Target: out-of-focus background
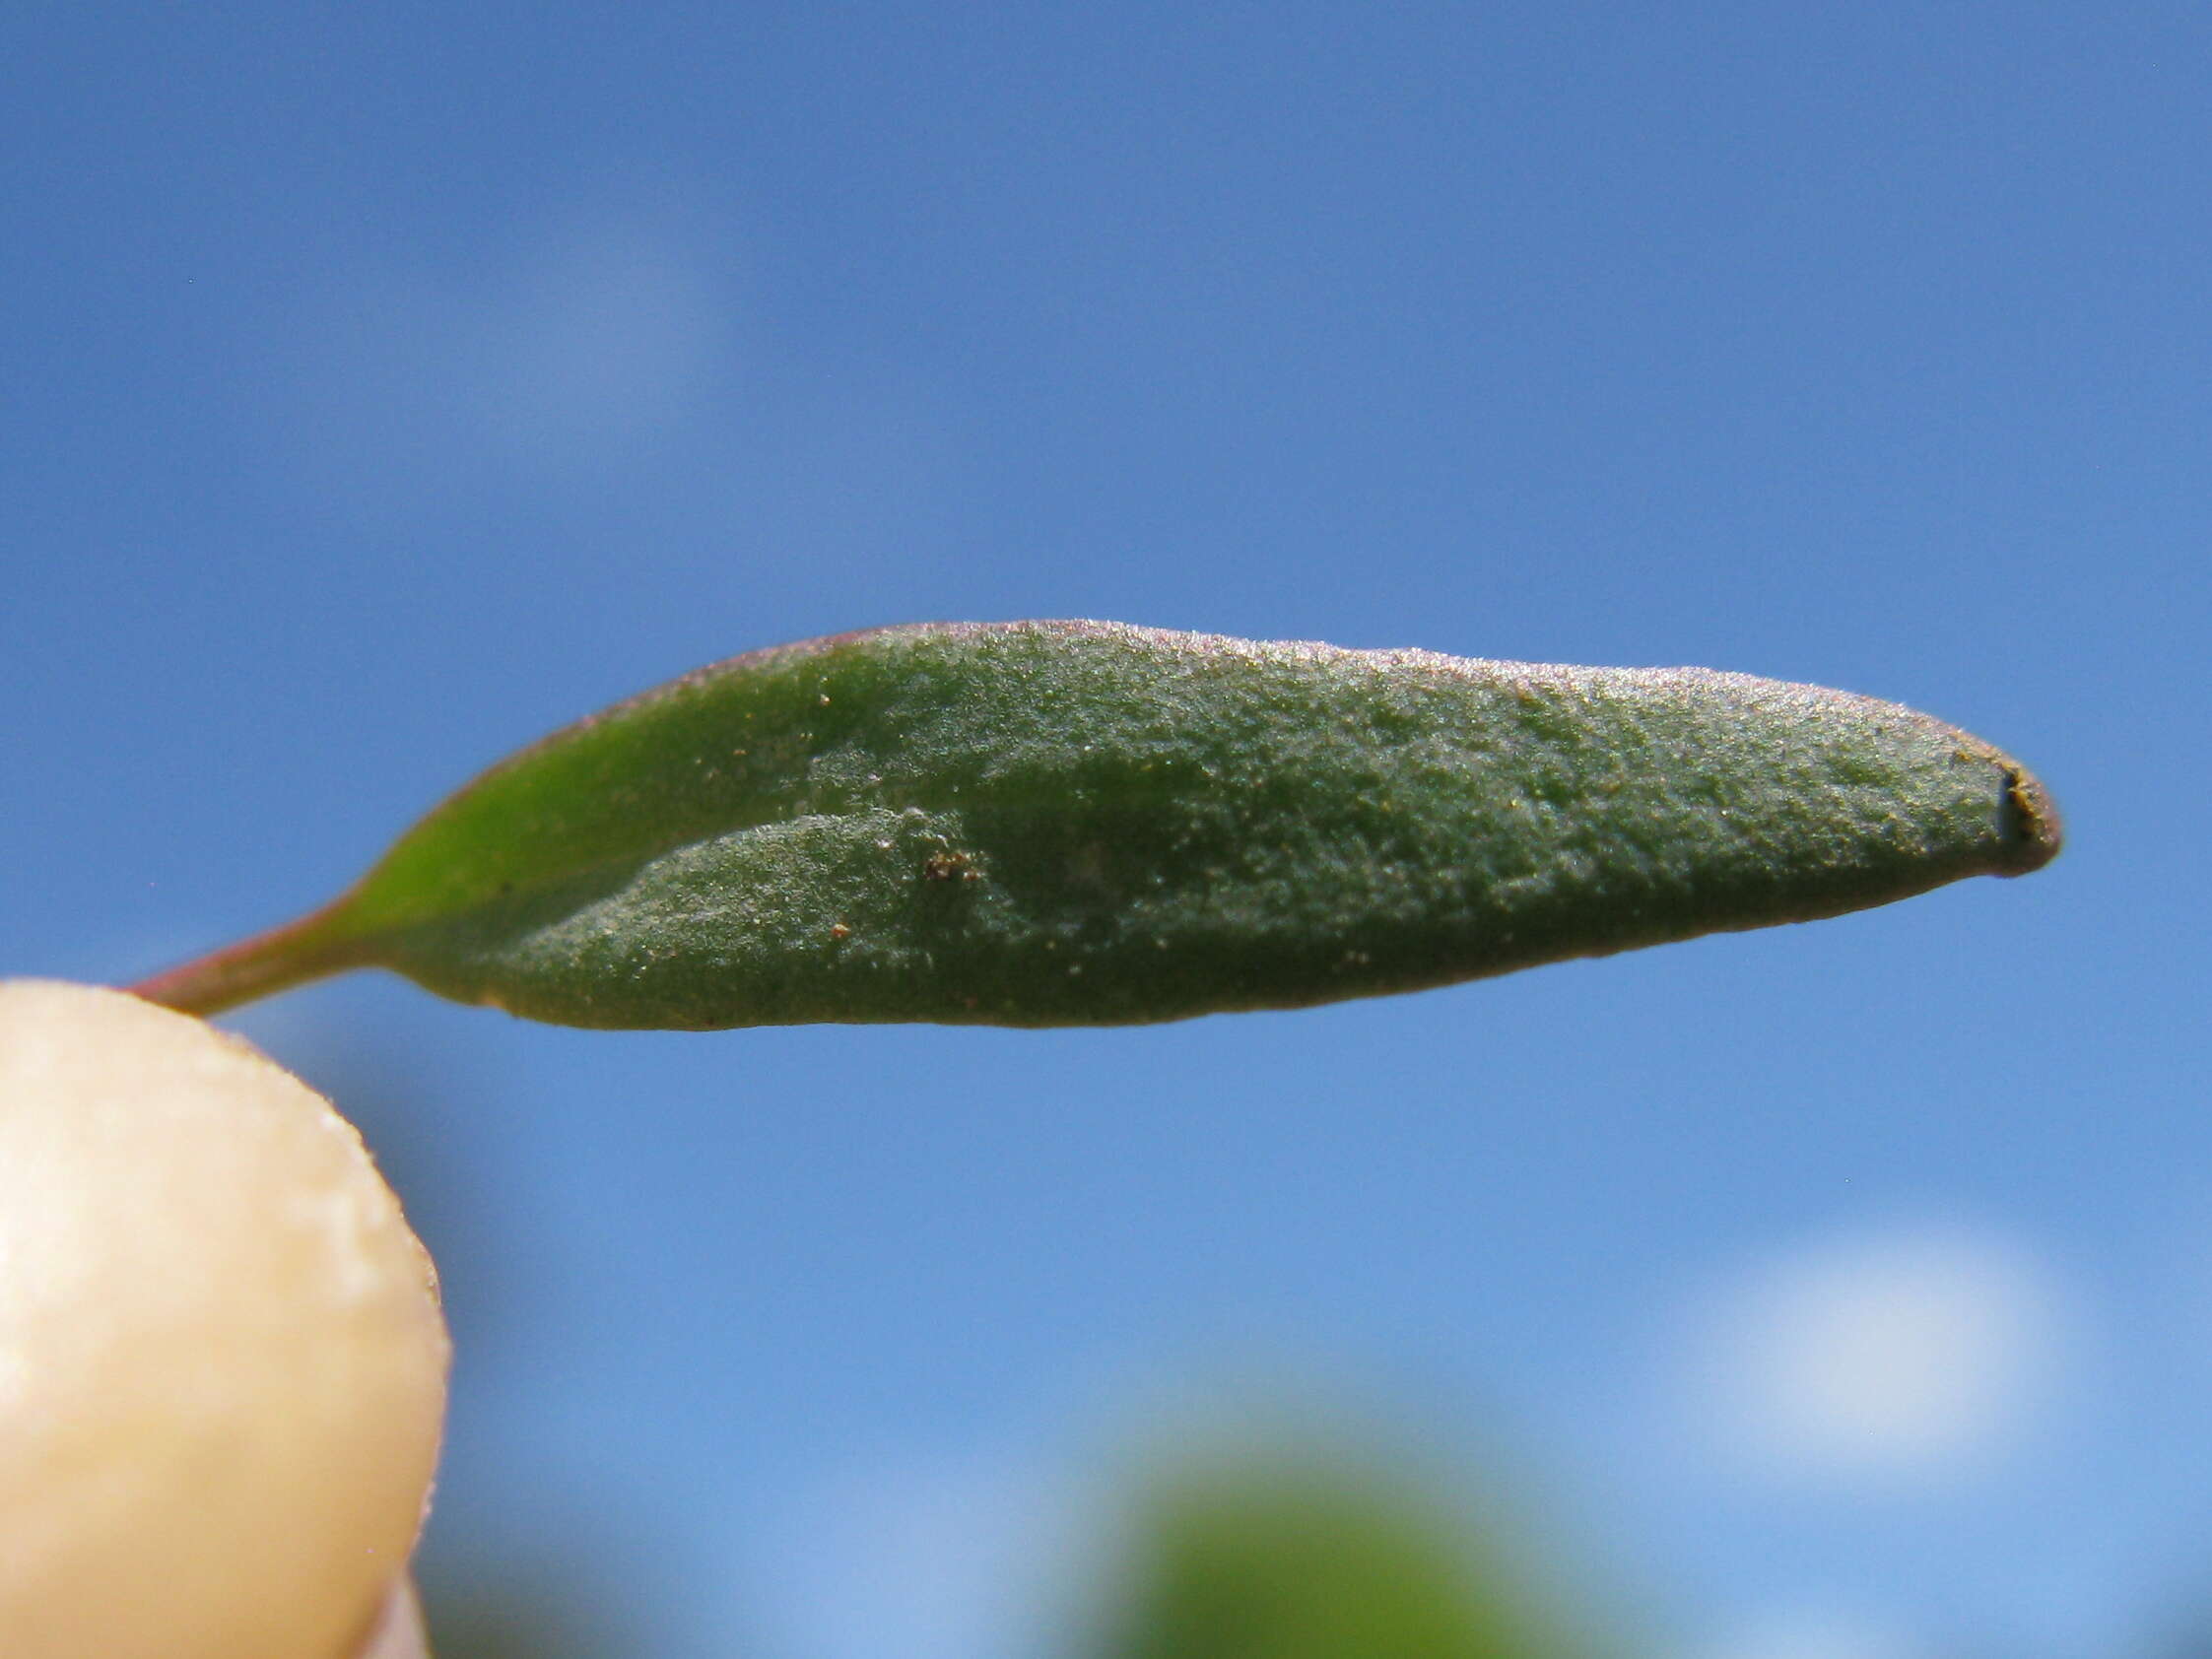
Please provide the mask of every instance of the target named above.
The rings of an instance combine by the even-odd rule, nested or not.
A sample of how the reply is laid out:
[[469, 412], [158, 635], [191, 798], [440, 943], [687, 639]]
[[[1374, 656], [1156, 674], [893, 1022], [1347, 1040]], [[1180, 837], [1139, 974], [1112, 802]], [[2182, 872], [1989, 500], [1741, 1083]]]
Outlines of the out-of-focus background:
[[1059, 1034], [905, 1027], [614, 1035], [537, 1029], [359, 975], [234, 1019], [359, 1119], [441, 1260], [460, 1352], [449, 1453], [423, 1568], [453, 1652], [806, 1659], [1016, 1659], [1064, 1651], [1135, 1477], [1186, 1444], [1342, 1431], [1486, 1512], [1669, 1659], [2170, 1659], [2212, 1600], [2212, 1117], [2204, 1107], [2207, 548], [2212, 545], [2212, 19], [2185, 5], [11, 5], [0, 30], [0, 971], [125, 980], [320, 901], [448, 787], [549, 727], [709, 659], [790, 638], [895, 621], [1060, 616], [1543, 661], [1717, 665], [1908, 700], [2012, 749], [2053, 784], [2073, 845], [2032, 881], [1976, 881], [1882, 911], [1313, 1012]]

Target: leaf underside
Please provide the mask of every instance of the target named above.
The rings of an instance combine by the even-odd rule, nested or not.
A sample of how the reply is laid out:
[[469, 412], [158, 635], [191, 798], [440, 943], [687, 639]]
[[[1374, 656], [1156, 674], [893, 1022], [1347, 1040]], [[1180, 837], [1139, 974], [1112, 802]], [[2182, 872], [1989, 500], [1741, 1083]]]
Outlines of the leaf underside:
[[926, 1021], [1027, 1026], [1130, 1024], [1410, 990], [1573, 958], [1880, 904], [1971, 874], [2024, 874], [2055, 854], [2058, 825], [2040, 783], [1989, 745], [1907, 708], [1847, 694], [1704, 670], [1590, 669], [1246, 641], [1088, 622], [893, 628], [763, 651], [701, 671], [570, 727], [488, 772], [432, 813], [339, 902], [281, 933], [303, 971], [380, 963], [449, 996], [566, 1025], [701, 1029], [820, 1021]]

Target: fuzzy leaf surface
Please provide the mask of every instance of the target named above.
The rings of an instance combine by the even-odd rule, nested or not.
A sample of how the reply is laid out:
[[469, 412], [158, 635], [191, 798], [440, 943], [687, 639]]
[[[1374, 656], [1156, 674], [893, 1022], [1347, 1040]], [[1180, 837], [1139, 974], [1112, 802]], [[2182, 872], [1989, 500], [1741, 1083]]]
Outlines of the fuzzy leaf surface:
[[353, 892], [289, 934], [320, 966], [385, 964], [449, 997], [576, 1027], [704, 1029], [801, 1022], [923, 1021], [1034, 1026], [1140, 1023], [1418, 989], [1556, 961], [1877, 905], [1971, 874], [2024, 874], [2056, 852], [2057, 823], [2040, 783], [1987, 743], [1901, 706], [1839, 692], [1696, 669], [1593, 669], [1242, 640], [1091, 622], [898, 627], [756, 652], [698, 672], [564, 730], [481, 776], [411, 830]]

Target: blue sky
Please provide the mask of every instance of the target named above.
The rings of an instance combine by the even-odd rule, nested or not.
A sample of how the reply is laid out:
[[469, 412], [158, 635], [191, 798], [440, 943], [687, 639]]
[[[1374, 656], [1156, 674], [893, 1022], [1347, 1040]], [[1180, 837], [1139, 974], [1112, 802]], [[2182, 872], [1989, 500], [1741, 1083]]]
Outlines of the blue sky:
[[791, 637], [912, 619], [1064, 616], [1533, 660], [1712, 666], [1843, 686], [1923, 706], [2020, 754], [2057, 792], [2073, 844], [2032, 881], [1971, 883], [1878, 912], [1324, 1011], [1066, 1034], [884, 1028], [618, 1036], [533, 1029], [363, 975], [235, 1018], [360, 1119], [443, 1262], [461, 1357], [433, 1576], [536, 1572], [594, 1586], [650, 1659], [1012, 1659], [1127, 1459], [1156, 1435], [1286, 1402], [1423, 1448], [1448, 1482], [1540, 1492], [1571, 1559], [1646, 1613], [1649, 1643], [1682, 1659], [2063, 1659], [2138, 1651], [2212, 1595], [2212, 1145], [2203, 1061], [2212, 234], [2212, 21], [2186, 6], [12, 6], [0, 54], [0, 928], [7, 971], [121, 981], [319, 901], [447, 788], [549, 727], [702, 662]]

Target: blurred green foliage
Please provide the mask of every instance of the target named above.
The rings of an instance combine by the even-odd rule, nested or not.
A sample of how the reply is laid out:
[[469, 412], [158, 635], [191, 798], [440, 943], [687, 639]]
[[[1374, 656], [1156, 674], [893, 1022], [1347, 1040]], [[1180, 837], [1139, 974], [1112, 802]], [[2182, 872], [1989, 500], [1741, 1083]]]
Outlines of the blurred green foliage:
[[1570, 1632], [1541, 1586], [1541, 1575], [1412, 1489], [1369, 1468], [1288, 1461], [1173, 1478], [1140, 1510], [1123, 1578], [1086, 1659], [1588, 1659], [1595, 1650]]
[[[1050, 1648], [1076, 1659], [1597, 1659], [1600, 1651], [1563, 1611], [1552, 1571], [1500, 1533], [1476, 1526], [1380, 1461], [1329, 1460], [1297, 1454], [1233, 1461], [1185, 1461], [1140, 1487], [1111, 1561], [1093, 1561], [1093, 1610]], [[423, 1586], [436, 1659], [651, 1659], [648, 1641], [620, 1616], [621, 1587], [595, 1570], [561, 1570], [544, 1561], [480, 1557], [426, 1573]], [[895, 1655], [900, 1632], [886, 1630], [882, 1652]]]

